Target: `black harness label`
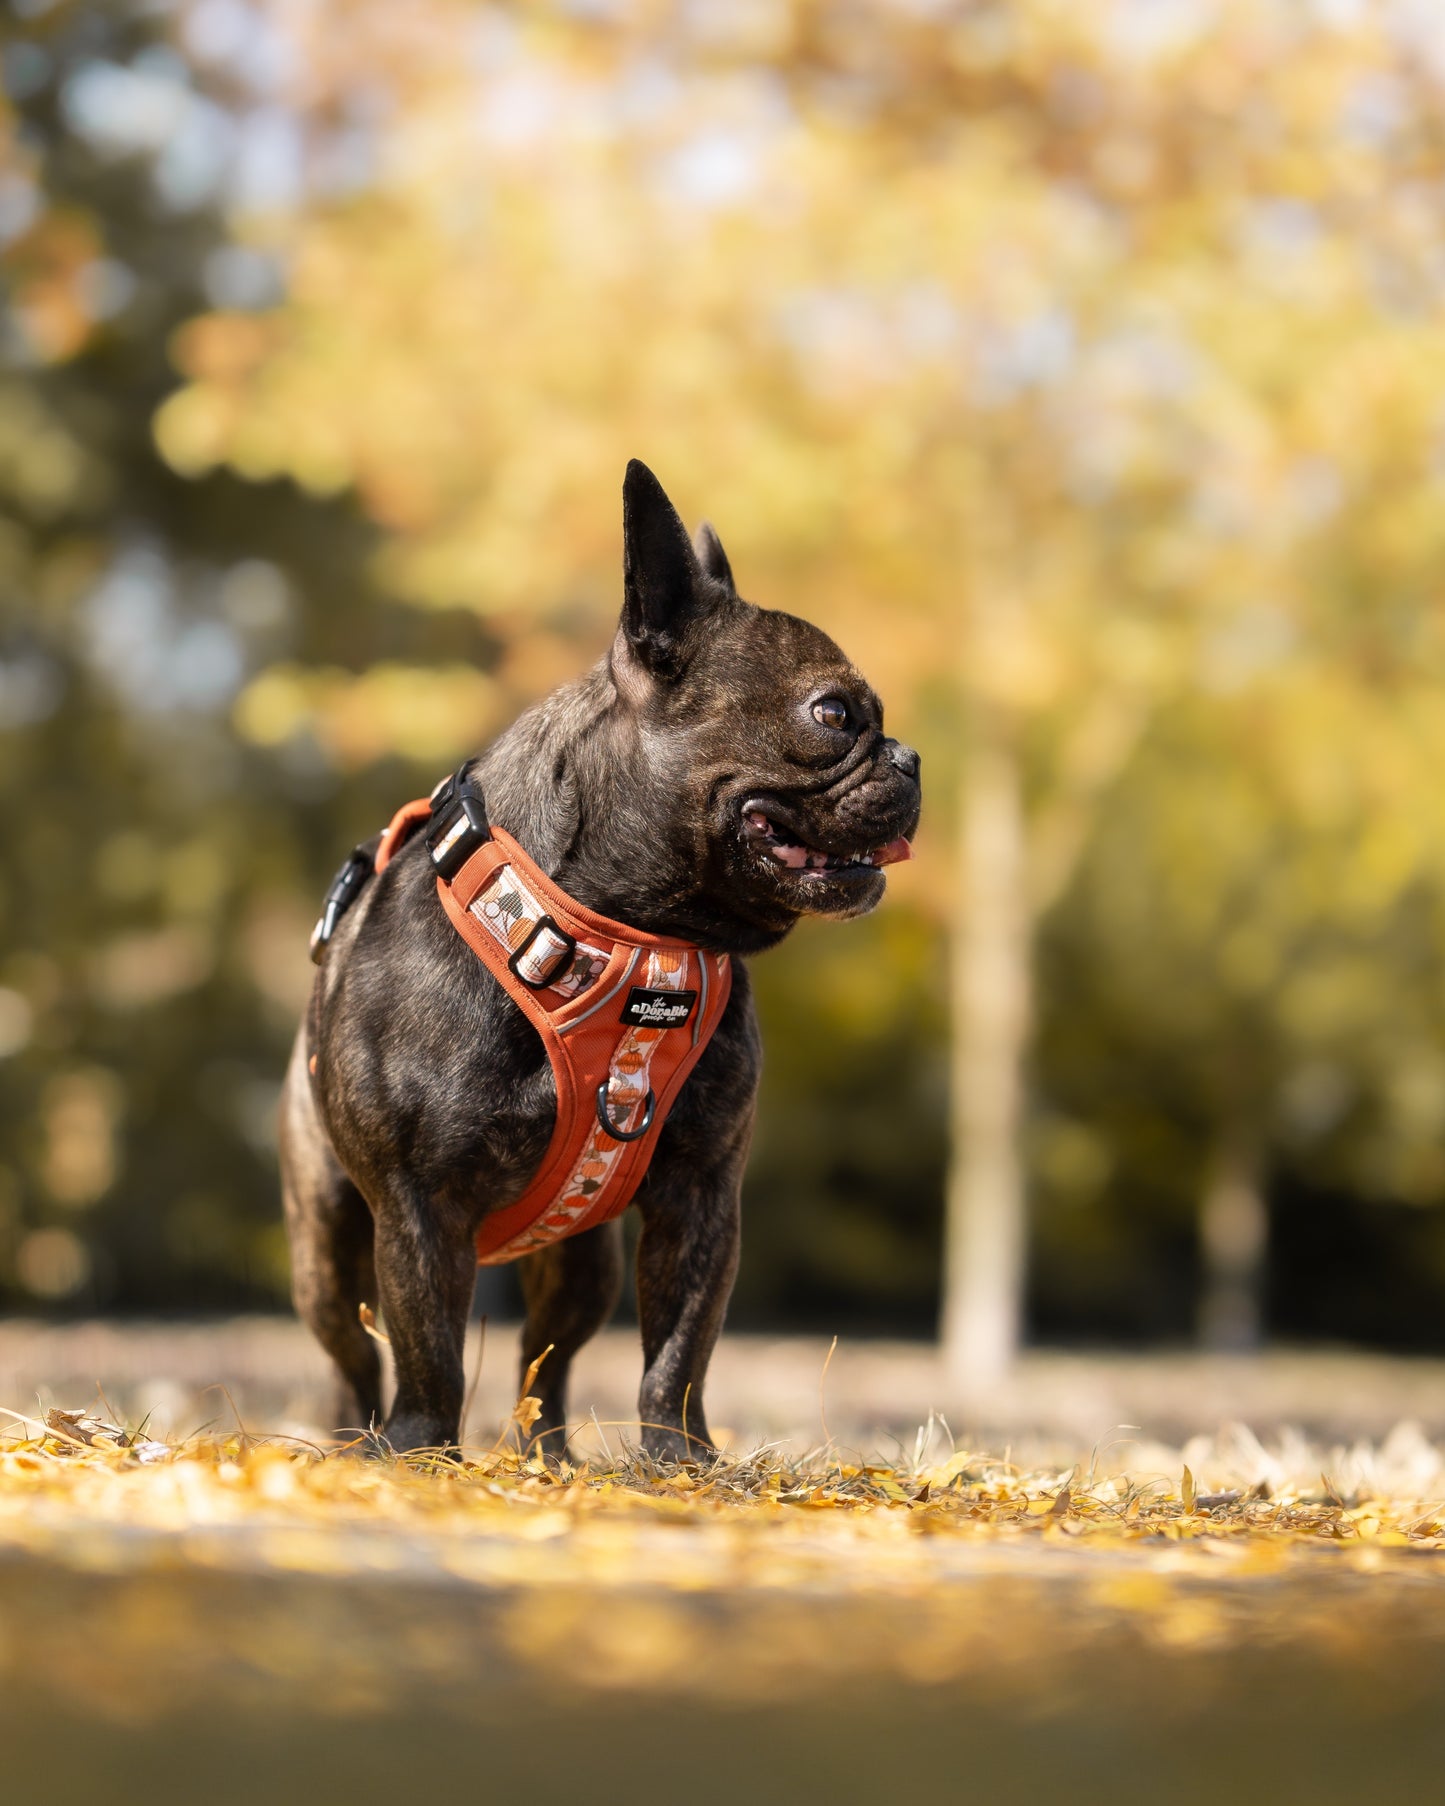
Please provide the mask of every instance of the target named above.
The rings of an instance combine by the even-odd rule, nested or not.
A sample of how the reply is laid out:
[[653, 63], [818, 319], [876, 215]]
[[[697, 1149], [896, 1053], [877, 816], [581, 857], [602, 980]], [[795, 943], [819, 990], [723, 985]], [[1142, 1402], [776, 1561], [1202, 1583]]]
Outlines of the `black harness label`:
[[681, 1027], [689, 1021], [698, 995], [695, 990], [668, 990], [634, 986], [630, 990], [620, 1018], [622, 1022], [638, 1026], [662, 1029]]

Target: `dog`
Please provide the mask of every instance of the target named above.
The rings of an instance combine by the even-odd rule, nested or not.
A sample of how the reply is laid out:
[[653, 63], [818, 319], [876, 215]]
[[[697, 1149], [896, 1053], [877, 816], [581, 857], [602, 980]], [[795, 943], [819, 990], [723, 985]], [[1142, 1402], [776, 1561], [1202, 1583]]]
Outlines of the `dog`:
[[[644, 1449], [657, 1458], [697, 1458], [711, 1451], [702, 1390], [739, 1263], [741, 1189], [761, 1065], [760, 1039], [744, 958], [778, 944], [804, 914], [848, 918], [871, 911], [885, 892], [884, 864], [905, 856], [920, 814], [919, 754], [884, 733], [882, 704], [835, 643], [811, 623], [742, 601], [718, 535], [705, 523], [693, 541], [652, 471], [633, 460], [623, 485], [624, 593], [618, 632], [598, 665], [527, 711], [472, 765], [488, 814], [571, 899], [602, 916], [730, 958], [733, 983], [720, 1021], [668, 1114], [634, 1201], [642, 1216], [635, 1275], [644, 1369], [638, 1402]], [[363, 885], [329, 941], [282, 1089], [280, 1158], [296, 1307], [338, 1370], [335, 1428], [379, 1431], [394, 1451], [453, 1450], [461, 1429], [464, 1335], [474, 1289], [478, 1225], [522, 1195], [547, 1151], [558, 1106], [552, 1067], [538, 1031], [446, 919], [427, 849], [415, 837]], [[608, 1320], [623, 1283], [620, 1224], [614, 1220], [523, 1256], [518, 1263], [525, 1304], [522, 1371], [551, 1346], [536, 1380], [541, 1438], [565, 1435], [567, 1374], [575, 1353]], [[393, 1350], [396, 1396], [383, 1420], [379, 1354], [360, 1317], [379, 1301]]]

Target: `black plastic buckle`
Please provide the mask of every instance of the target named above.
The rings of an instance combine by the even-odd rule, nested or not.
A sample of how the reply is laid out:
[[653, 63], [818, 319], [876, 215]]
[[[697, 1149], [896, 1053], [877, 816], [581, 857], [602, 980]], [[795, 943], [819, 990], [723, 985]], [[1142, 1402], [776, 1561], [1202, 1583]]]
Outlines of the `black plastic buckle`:
[[320, 964], [326, 947], [342, 916], [374, 872], [373, 855], [364, 847], [356, 846], [336, 875], [324, 898], [322, 913], [313, 930], [310, 945], [310, 956], [313, 963]]
[[[557, 982], [570, 967], [576, 954], [577, 940], [559, 927], [550, 916], [544, 915], [535, 924], [525, 939], [508, 959], [508, 967], [519, 980], [530, 989], [541, 990]], [[522, 968], [522, 962], [543, 932], [549, 933], [564, 944], [543, 977], [531, 977]]]
[[443, 781], [432, 794], [432, 816], [424, 840], [439, 876], [444, 880], [452, 879], [477, 849], [492, 838], [482, 790], [466, 775], [466, 765]]
[[434, 814], [444, 810], [451, 800], [460, 782], [464, 782], [468, 761], [464, 763], [457, 771], [448, 774], [436, 784], [429, 797], [429, 801]]

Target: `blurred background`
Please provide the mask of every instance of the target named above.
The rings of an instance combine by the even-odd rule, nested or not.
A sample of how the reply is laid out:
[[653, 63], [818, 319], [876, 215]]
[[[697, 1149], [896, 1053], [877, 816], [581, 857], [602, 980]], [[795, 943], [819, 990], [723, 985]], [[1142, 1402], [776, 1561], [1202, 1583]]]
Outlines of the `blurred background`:
[[[1328, 1342], [1445, 1351], [1445, 236], [1445, 23], [1429, 0], [570, 0], [570, 4], [9, 0], [0, 65], [0, 1300], [12, 1316], [187, 1315], [287, 1308], [272, 1118], [320, 894], [347, 849], [608, 642], [620, 599], [620, 478], [629, 455], [651, 463], [687, 519], [716, 522], [747, 597], [808, 616], [838, 637], [887, 699], [890, 728], [923, 749], [928, 799], [917, 854], [869, 921], [807, 928], [755, 966], [768, 1058], [734, 1325], [945, 1338], [954, 1375], [1000, 1375], [1019, 1344]], [[506, 1312], [508, 1275], [482, 1301]]]

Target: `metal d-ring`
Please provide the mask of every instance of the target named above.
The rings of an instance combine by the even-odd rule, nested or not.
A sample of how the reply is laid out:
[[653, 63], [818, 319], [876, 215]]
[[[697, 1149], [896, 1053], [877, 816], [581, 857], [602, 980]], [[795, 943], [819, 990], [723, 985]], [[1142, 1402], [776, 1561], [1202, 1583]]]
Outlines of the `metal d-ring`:
[[625, 1130], [616, 1126], [609, 1115], [609, 1084], [605, 1079], [598, 1087], [596, 1097], [596, 1113], [601, 1127], [611, 1138], [624, 1143], [638, 1140], [647, 1132], [653, 1121], [655, 1106], [655, 1095], [650, 1087], [647, 1092], [642, 1120], [638, 1126], [630, 1130]]

